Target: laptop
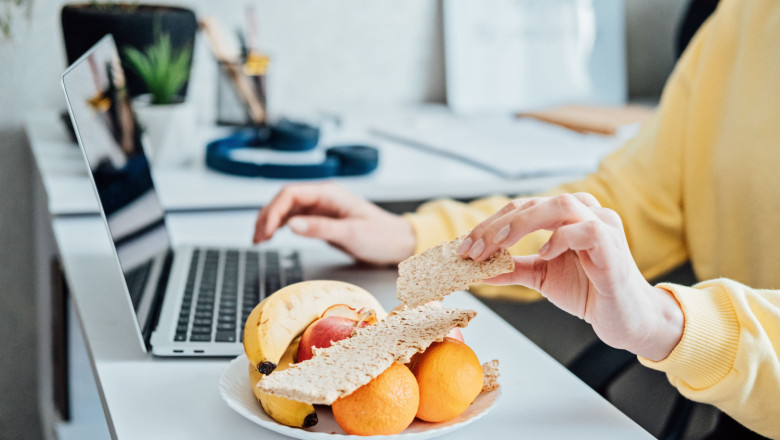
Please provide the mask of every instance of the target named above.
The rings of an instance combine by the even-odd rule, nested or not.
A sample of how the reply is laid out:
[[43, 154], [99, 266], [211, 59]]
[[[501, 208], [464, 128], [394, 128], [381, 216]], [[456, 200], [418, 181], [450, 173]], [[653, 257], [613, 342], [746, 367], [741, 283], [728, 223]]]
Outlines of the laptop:
[[135, 313], [139, 338], [146, 350], [160, 356], [233, 356], [243, 353], [242, 339], [243, 325], [254, 306], [266, 296], [286, 285], [303, 280], [299, 253], [292, 250], [260, 251], [252, 248], [240, 249], [190, 246], [172, 248], [164, 212], [155, 188], [144, 147], [145, 139], [133, 112], [116, 46], [112, 37], [107, 35], [62, 73], [62, 83], [75, 133], [87, 164], [100, 207], [101, 215], [109, 233], [115, 256], [124, 276], [124, 287], [127, 300]]

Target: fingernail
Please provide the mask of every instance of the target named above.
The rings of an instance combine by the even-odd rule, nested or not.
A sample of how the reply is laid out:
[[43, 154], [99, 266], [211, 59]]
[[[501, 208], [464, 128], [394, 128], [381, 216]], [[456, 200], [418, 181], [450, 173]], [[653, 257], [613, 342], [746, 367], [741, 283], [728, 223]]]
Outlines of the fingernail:
[[304, 233], [308, 230], [308, 225], [306, 221], [302, 219], [296, 218], [292, 218], [288, 223], [288, 225], [293, 232], [300, 234]]
[[473, 259], [474, 259], [481, 255], [485, 247], [484, 241], [480, 237], [480, 239], [476, 241], [469, 252], [469, 257]]
[[504, 241], [508, 236], [510, 232], [510, 227], [509, 225], [505, 225], [504, 227], [500, 229], [496, 235], [494, 236], [493, 241], [494, 244], [498, 244]]
[[461, 255], [465, 254], [469, 249], [470, 248], [473, 241], [470, 237], [466, 237], [462, 242], [457, 250], [457, 253]]
[[542, 255], [547, 254], [550, 248], [550, 244], [551, 243], [547, 242], [539, 249], [539, 255]]

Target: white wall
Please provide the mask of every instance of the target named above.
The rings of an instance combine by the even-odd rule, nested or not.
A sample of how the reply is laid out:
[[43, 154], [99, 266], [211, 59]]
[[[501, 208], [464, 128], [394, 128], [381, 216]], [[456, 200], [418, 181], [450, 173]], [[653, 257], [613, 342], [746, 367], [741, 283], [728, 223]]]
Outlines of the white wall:
[[[440, 0], [255, 0], [263, 41], [272, 54], [271, 106], [282, 103], [292, 106], [338, 102], [366, 102], [386, 104], [444, 100], [444, 77]], [[32, 319], [34, 315], [30, 191], [33, 170], [22, 128], [24, 113], [36, 109], [61, 109], [65, 107], [58, 77], [66, 65], [59, 22], [60, 0], [35, 0], [30, 20], [15, 20], [14, 42], [0, 42], [0, 305], [0, 335], [19, 334], [23, 342], [16, 344], [0, 344], [0, 391], [13, 384], [28, 389], [34, 388], [35, 355]], [[685, 0], [627, 0], [627, 37], [630, 96], [653, 96], [658, 94], [672, 65], [673, 30]], [[28, 396], [0, 396], [0, 438], [19, 438], [15, 427], [29, 425], [35, 393], [30, 391]], [[218, 16], [230, 30], [240, 24], [246, 0], [191, 0], [182, 2], [199, 12]], [[204, 85], [215, 72], [207, 58], [201, 58]]]

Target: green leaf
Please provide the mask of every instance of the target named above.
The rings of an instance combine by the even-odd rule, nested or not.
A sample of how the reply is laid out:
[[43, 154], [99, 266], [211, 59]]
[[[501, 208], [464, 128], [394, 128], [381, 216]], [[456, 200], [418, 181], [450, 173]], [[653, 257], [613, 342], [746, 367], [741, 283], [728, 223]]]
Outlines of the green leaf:
[[169, 34], [161, 34], [155, 31], [156, 39], [154, 44], [146, 48], [143, 52], [131, 47], [125, 47], [123, 51], [126, 60], [129, 66], [144, 82], [151, 95], [153, 104], [170, 104], [189, 78], [192, 50], [191, 46], [186, 46], [178, 50], [173, 49]]

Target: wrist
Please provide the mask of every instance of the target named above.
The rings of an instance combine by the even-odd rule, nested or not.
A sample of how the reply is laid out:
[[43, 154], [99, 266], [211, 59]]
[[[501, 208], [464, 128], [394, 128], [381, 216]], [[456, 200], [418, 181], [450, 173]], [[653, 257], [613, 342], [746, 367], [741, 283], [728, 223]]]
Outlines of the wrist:
[[396, 265], [415, 254], [417, 239], [411, 223], [401, 216], [389, 214], [388, 220], [382, 223], [383, 227], [379, 228], [375, 232], [383, 237], [377, 245], [377, 250], [382, 256], [373, 263], [383, 265]]
[[654, 361], [660, 361], [669, 356], [681, 339], [684, 327], [684, 316], [681, 306], [668, 290], [653, 286], [649, 286], [648, 297], [651, 301], [652, 305], [646, 315], [650, 321], [647, 325], [648, 331], [643, 339], [630, 352]]
[[397, 234], [398, 256], [396, 263], [397, 264], [406, 259], [414, 255], [417, 244], [416, 234], [411, 223], [401, 216], [397, 216], [399, 223], [399, 233]]

